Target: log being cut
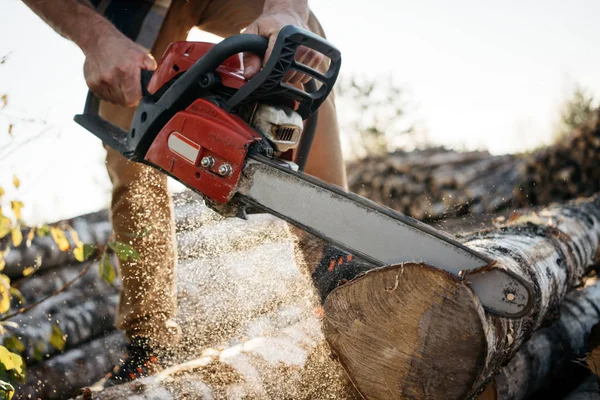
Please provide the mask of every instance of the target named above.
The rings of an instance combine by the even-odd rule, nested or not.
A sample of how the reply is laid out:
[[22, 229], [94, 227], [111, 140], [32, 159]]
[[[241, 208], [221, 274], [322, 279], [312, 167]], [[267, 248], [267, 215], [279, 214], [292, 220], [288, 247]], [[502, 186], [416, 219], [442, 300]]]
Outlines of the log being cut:
[[584, 273], [596, 262], [600, 229], [600, 197], [542, 210], [537, 214], [526, 215], [516, 218], [505, 226], [460, 237], [464, 244], [491, 257], [497, 267], [507, 269], [529, 280], [534, 288], [534, 308], [527, 317], [516, 319], [507, 319], [487, 314], [465, 281], [428, 265], [409, 263], [372, 270], [333, 290], [326, 299], [324, 329], [333, 350], [361, 393], [370, 399], [411, 398], [461, 399], [475, 396], [498, 370], [539, 327], [556, 319], [566, 292], [579, 284]]
[[[600, 283], [595, 276], [588, 279], [583, 288], [571, 291], [566, 297], [561, 307], [559, 320], [555, 323], [537, 331], [518, 351], [508, 364], [500, 369], [499, 373], [494, 377], [493, 384], [479, 400], [523, 400], [535, 395], [541, 396], [543, 391], [558, 398], [561, 391], [568, 390], [564, 381], [565, 376], [574, 380], [585, 374], [586, 369], [582, 364], [582, 360], [586, 357], [590, 334], [592, 327], [600, 321]], [[561, 393], [560, 397], [564, 397], [568, 393]]]
[[[100, 400], [126, 397], [134, 393], [141, 399], [151, 399], [158, 392], [164, 399], [173, 398], [340, 399], [356, 398], [356, 389], [367, 399], [419, 398], [436, 399], [462, 399], [476, 396], [537, 329], [556, 320], [567, 292], [579, 284], [584, 273], [596, 260], [600, 230], [600, 198], [591, 198], [516, 217], [503, 226], [459, 237], [463, 243], [492, 257], [498, 267], [508, 269], [530, 280], [534, 288], [535, 307], [528, 317], [513, 320], [488, 315], [465, 281], [431, 266], [411, 263], [374, 269], [338, 286], [327, 296], [323, 307], [315, 295], [309, 273], [299, 270], [287, 225], [271, 217], [258, 215], [246, 221], [232, 219], [203, 223], [200, 237], [205, 241], [196, 255], [192, 246], [179, 267], [178, 278], [180, 308], [178, 318], [185, 332], [181, 363], [156, 376], [108, 390], [94, 397]], [[249, 239], [234, 232], [263, 225]], [[226, 244], [228, 236], [235, 238], [233, 246]], [[214, 242], [216, 252], [211, 252], [210, 242]], [[231, 250], [226, 255], [220, 251], [224, 248]]]

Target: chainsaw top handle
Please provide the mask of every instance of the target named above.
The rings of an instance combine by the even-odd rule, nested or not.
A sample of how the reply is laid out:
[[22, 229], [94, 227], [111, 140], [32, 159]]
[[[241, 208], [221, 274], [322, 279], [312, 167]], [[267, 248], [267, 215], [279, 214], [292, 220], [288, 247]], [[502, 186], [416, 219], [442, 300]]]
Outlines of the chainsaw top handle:
[[[315, 112], [331, 91], [339, 73], [341, 58], [339, 50], [320, 36], [294, 26], [288, 25], [281, 29], [278, 35], [271, 54], [264, 67], [258, 74], [238, 90], [226, 103], [226, 108], [230, 111], [245, 103], [282, 97], [297, 101], [299, 105], [297, 111], [305, 120]], [[241, 34], [225, 39], [217, 44], [189, 69], [181, 75], [157, 102], [168, 108], [190, 104], [189, 96], [194, 93], [199, 82], [201, 86], [205, 74], [216, 70], [227, 58], [242, 52], [251, 52], [263, 57], [268, 47], [268, 40], [261, 36], [249, 34]], [[329, 68], [324, 74], [295, 60], [296, 49], [301, 45], [307, 47], [324, 55], [330, 59]], [[322, 84], [317, 91], [309, 93], [282, 81], [285, 75], [291, 69], [311, 77]]]
[[[294, 26], [286, 26], [279, 33], [271, 54], [264, 67], [259, 73], [232, 96], [227, 103], [228, 108], [232, 109], [243, 103], [259, 100], [268, 100], [273, 97], [285, 97], [297, 101], [299, 105], [297, 111], [305, 120], [316, 111], [332, 89], [339, 73], [341, 62], [340, 52], [331, 44], [321, 37], [313, 33], [302, 30]], [[295, 60], [296, 51], [299, 46], [304, 46], [324, 55], [330, 59], [329, 68], [324, 74]], [[282, 81], [285, 75], [290, 69], [309, 76], [322, 84], [317, 91], [309, 93]]]

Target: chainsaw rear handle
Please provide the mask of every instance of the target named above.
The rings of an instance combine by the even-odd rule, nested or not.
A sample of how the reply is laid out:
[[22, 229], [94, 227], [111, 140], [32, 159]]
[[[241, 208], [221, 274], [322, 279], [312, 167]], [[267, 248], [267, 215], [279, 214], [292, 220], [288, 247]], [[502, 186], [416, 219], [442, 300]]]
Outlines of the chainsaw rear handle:
[[[84, 108], [84, 115], [97, 115], [99, 111], [100, 100], [92, 91], [88, 91]], [[141, 70], [141, 87], [142, 97], [150, 96], [152, 95], [147, 88], [151, 79], [153, 75], [154, 71], [148, 70]], [[126, 135], [126, 131], [124, 134]]]

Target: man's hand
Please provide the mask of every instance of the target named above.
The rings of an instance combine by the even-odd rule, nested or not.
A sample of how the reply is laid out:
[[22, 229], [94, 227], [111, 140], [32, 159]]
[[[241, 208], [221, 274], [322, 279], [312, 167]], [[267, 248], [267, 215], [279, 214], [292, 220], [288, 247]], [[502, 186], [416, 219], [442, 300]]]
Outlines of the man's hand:
[[157, 65], [153, 57], [132, 41], [118, 32], [111, 32], [106, 35], [98, 36], [94, 43], [86, 45], [83, 49], [86, 57], [84, 67], [84, 74], [87, 85], [94, 94], [104, 100], [117, 104], [128, 107], [137, 105], [142, 96], [141, 87], [141, 70], [155, 70]]
[[[300, 28], [307, 30], [306, 19], [294, 10], [285, 10], [271, 13], [264, 13], [259, 18], [246, 28], [243, 33], [248, 34], [256, 34], [269, 39], [269, 44], [264, 59], [264, 63], [258, 56], [248, 53], [244, 54], [245, 79], [249, 79], [255, 76], [266, 62], [270, 56], [279, 31], [286, 25], [294, 25]], [[323, 60], [323, 55], [304, 46], [299, 46], [295, 56], [296, 61], [315, 69]], [[300, 73], [290, 72], [283, 78], [291, 84], [305, 83], [309, 81], [310, 77]], [[308, 9], [305, 14], [308, 15]]]

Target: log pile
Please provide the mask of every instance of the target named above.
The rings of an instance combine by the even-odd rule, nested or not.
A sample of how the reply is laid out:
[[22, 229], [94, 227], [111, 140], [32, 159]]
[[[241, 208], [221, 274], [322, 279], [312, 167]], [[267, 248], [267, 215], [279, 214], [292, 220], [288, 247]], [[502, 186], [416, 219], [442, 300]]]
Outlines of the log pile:
[[349, 186], [350, 190], [379, 203], [421, 220], [434, 220], [446, 217], [456, 217], [468, 214], [492, 213], [511, 207], [527, 207], [543, 205], [589, 195], [600, 191], [600, 174], [596, 167], [600, 154], [600, 110], [587, 123], [553, 145], [527, 154], [493, 156], [483, 151], [458, 152], [440, 148], [433, 148], [411, 152], [398, 151], [385, 156], [368, 157], [348, 164]]
[[587, 196], [600, 191], [600, 172], [596, 166], [600, 156], [600, 111], [597, 111], [586, 123], [552, 146], [541, 149], [523, 157], [526, 161], [524, 173], [524, 179], [516, 193], [518, 203], [524, 205], [543, 205], [555, 201], [562, 201], [581, 196]]
[[[600, 198], [591, 198], [513, 217], [503, 225], [458, 236], [462, 242], [494, 258], [497, 264], [527, 278], [535, 287], [535, 306], [531, 316], [510, 320], [486, 314], [466, 282], [428, 265], [409, 263], [372, 270], [332, 290], [322, 304], [316, 295], [310, 275], [298, 267], [304, 263], [286, 223], [267, 215], [253, 215], [248, 220], [224, 219], [200, 204], [194, 196], [184, 195], [176, 201], [177, 236], [180, 259], [178, 270], [178, 320], [185, 333], [179, 356], [180, 363], [157, 376], [94, 394], [93, 399], [155, 398], [358, 399], [361, 394], [370, 399], [408, 398], [457, 399], [475, 397], [491, 383], [488, 392], [501, 399], [527, 398], [544, 387], [561, 368], [568, 368], [587, 348], [587, 330], [599, 320], [600, 283], [588, 279], [586, 288], [576, 291], [597, 259], [600, 234]], [[103, 282], [94, 267], [67, 291], [27, 313], [14, 318], [17, 325], [2, 340], [15, 336], [28, 348], [23, 351], [29, 375], [26, 384], [18, 386], [16, 398], [62, 399], [71, 397], [76, 389], [95, 383], [123, 354], [125, 339], [112, 328], [116, 288]], [[27, 302], [35, 301], [73, 277], [85, 265], [70, 263], [48, 267], [19, 284]], [[66, 336], [62, 351], [47, 343], [55, 322]], [[36, 353], [29, 347], [43, 341]], [[107, 220], [99, 218], [92, 224], [105, 224]]]
[[520, 181], [519, 173], [522, 161], [511, 155], [493, 157], [486, 151], [456, 152], [441, 148], [431, 148], [424, 150], [409, 152], [399, 151], [384, 157], [367, 158], [348, 165], [348, 173], [350, 190], [379, 203], [421, 220], [431, 220], [446, 216], [454, 216], [495, 211], [509, 204], [513, 197], [513, 189]]

